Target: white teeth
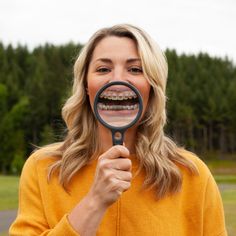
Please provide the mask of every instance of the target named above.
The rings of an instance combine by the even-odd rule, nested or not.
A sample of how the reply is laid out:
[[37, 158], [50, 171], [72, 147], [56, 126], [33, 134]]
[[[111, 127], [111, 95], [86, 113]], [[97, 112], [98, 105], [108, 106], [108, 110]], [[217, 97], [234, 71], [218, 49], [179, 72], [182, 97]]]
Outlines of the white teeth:
[[119, 94], [119, 95], [115, 97], [119, 100], [123, 100], [123, 98], [126, 98], [121, 94]]
[[137, 95], [132, 91], [127, 91], [119, 93], [112, 91], [107, 91], [103, 92], [100, 96], [100, 98], [103, 98], [111, 100], [125, 100], [137, 98]]
[[100, 103], [98, 103], [98, 108], [102, 110], [134, 110], [138, 108], [138, 104], [132, 105], [124, 105], [126, 106], [122, 105], [107, 105]]

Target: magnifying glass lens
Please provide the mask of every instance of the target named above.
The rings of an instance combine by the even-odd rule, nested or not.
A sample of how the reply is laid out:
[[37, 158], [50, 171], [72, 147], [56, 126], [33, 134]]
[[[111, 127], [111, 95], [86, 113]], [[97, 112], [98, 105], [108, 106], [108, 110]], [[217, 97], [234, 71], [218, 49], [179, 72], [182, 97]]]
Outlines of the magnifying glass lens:
[[136, 93], [133, 90], [126, 86], [122, 85], [112, 85], [104, 90], [100, 95], [98, 101], [97, 106], [97, 110], [99, 115], [104, 122], [111, 126], [116, 127], [123, 127], [129, 125], [136, 118], [139, 111], [139, 100]]

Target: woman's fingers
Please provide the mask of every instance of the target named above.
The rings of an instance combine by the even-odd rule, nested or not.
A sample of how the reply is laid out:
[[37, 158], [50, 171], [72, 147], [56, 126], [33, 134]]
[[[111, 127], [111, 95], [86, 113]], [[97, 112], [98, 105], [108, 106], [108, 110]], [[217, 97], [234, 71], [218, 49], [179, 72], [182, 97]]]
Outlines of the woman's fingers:
[[100, 169], [112, 169], [125, 170], [130, 171], [131, 169], [131, 164], [132, 166], [131, 160], [126, 157], [129, 157], [129, 150], [125, 147], [120, 145], [116, 145], [111, 148], [100, 156], [98, 161], [98, 165]]
[[119, 197], [122, 193], [122, 192], [126, 191], [130, 188], [131, 184], [129, 181], [124, 181], [116, 179], [114, 179], [112, 184], [109, 186], [107, 187], [110, 187], [112, 193], [113, 191], [119, 194], [118, 195]]
[[114, 181], [112, 182], [117, 182], [121, 180], [122, 181], [126, 181], [131, 182], [132, 178], [132, 176], [131, 172], [127, 171], [115, 170], [109, 170], [111, 171], [106, 171], [103, 176], [104, 180], [106, 183], [110, 182]]
[[102, 154], [99, 158], [99, 160], [102, 159], [115, 159], [120, 157], [124, 157], [125, 158], [129, 157], [130, 154], [128, 149], [125, 147], [121, 145], [116, 145], [112, 147], [109, 150]]
[[98, 163], [99, 167], [104, 170], [109, 169], [121, 170], [126, 171], [131, 171], [132, 163], [130, 159], [126, 158], [119, 158], [115, 159], [100, 159]]
[[115, 170], [113, 172], [116, 179], [120, 179], [119, 180], [131, 182], [132, 178], [132, 173], [127, 171]]

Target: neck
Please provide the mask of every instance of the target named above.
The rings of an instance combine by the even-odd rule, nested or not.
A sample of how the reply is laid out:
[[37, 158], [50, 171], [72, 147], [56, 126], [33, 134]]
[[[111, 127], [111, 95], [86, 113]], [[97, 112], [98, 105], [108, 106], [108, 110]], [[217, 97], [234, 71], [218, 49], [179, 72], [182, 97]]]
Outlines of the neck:
[[[112, 147], [112, 135], [111, 131], [100, 124], [98, 124], [98, 129], [100, 145], [103, 153], [104, 152], [108, 150], [108, 149]], [[124, 144], [128, 149], [130, 152], [130, 154], [134, 154], [135, 153], [135, 149], [136, 133], [137, 129], [136, 127], [132, 127], [125, 131], [124, 136]]]

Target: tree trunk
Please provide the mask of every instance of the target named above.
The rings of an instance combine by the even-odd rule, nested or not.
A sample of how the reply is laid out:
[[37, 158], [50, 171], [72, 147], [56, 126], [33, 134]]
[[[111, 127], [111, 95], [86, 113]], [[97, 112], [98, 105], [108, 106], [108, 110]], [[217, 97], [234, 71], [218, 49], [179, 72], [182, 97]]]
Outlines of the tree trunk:
[[209, 123], [208, 131], [209, 130], [208, 142], [208, 146], [210, 151], [213, 151], [213, 125], [211, 120]]
[[220, 127], [220, 135], [219, 139], [220, 153], [220, 157], [223, 158], [223, 154], [226, 152], [226, 148], [225, 133], [225, 128], [224, 124], [221, 124]]
[[[203, 145], [202, 146], [203, 152], [206, 152], [208, 147], [208, 140], [207, 127], [205, 126], [203, 126]], [[199, 140], [200, 145], [201, 143], [201, 141]]]

